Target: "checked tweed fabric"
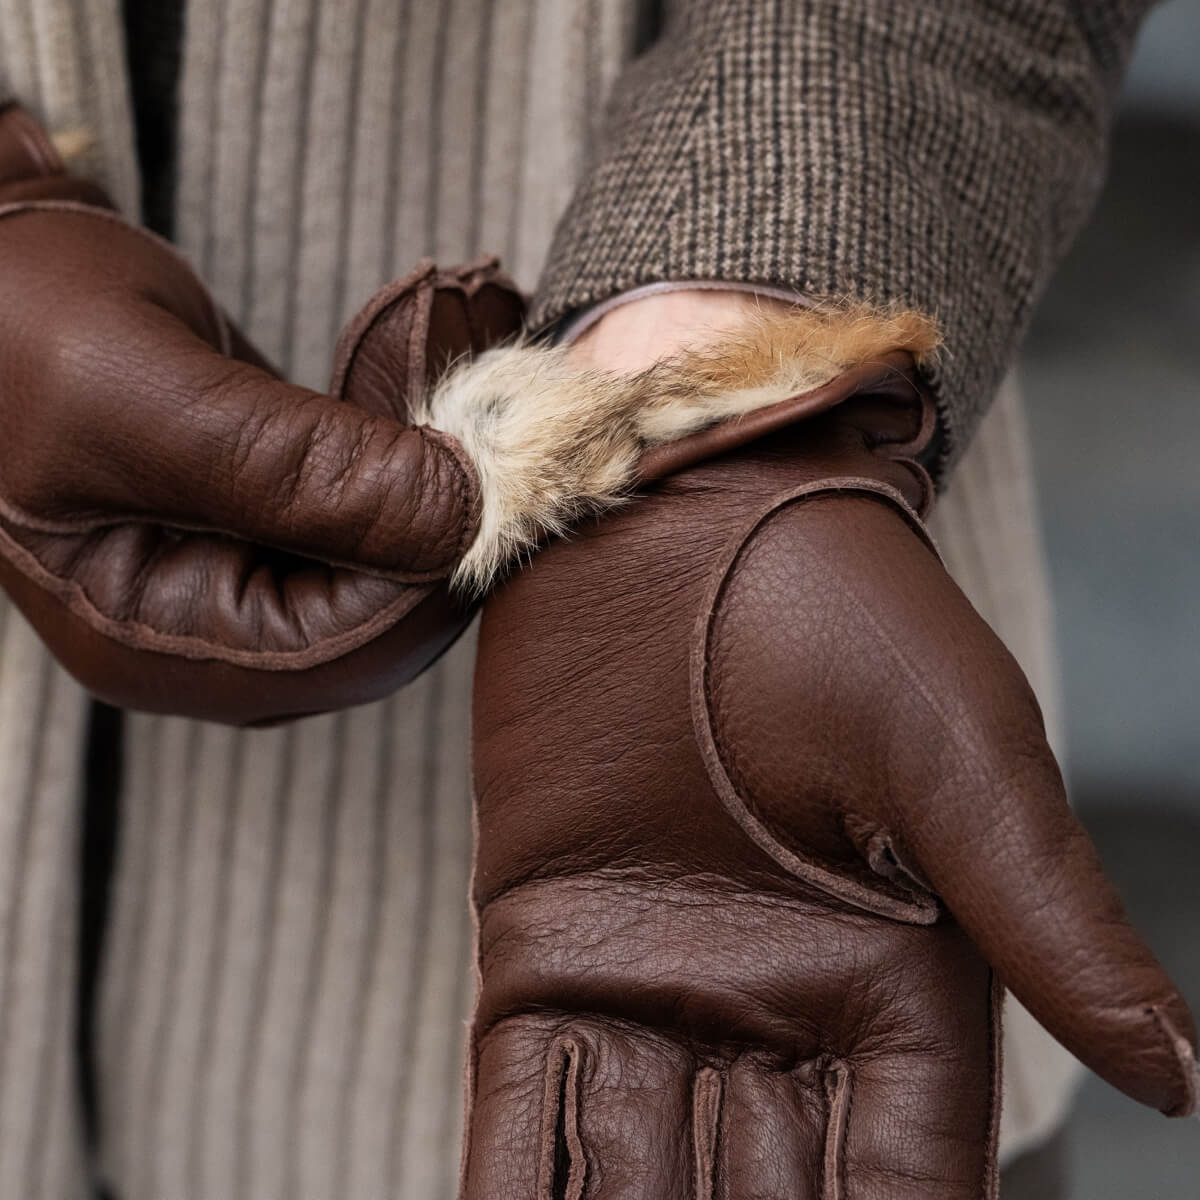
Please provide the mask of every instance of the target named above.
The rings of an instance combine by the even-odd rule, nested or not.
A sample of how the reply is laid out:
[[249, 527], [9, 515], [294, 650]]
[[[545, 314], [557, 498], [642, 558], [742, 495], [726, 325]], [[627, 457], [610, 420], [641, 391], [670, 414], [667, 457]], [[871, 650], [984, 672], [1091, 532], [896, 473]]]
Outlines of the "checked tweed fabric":
[[849, 296], [914, 306], [938, 317], [947, 351], [932, 372], [944, 422], [943, 467], [951, 464], [967, 445], [1027, 327], [1033, 305], [1091, 207], [1103, 175], [1111, 103], [1138, 26], [1151, 4], [1134, 0], [751, 0], [668, 0], [661, 35], [615, 87], [605, 138], [557, 234], [538, 297], [534, 321], [546, 321], [647, 281], [688, 278], [768, 282], [796, 288], [815, 298]]

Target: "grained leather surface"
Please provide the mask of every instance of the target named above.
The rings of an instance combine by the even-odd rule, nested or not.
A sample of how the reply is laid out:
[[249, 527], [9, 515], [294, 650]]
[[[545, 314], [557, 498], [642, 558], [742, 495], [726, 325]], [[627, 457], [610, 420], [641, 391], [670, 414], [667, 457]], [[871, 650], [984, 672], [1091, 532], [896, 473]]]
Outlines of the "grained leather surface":
[[485, 604], [474, 708], [478, 845], [474, 888], [482, 985], [472, 1036], [473, 1095], [463, 1181], [465, 1200], [793, 1200], [978, 1200], [996, 1195], [999, 979], [1083, 1060], [1132, 1096], [1175, 1114], [1195, 1107], [1194, 1028], [1186, 1004], [1125, 920], [1086, 835], [1070, 813], [1034, 698], [1015, 663], [945, 573], [913, 507], [926, 494], [912, 462], [928, 436], [925, 401], [895, 390], [858, 398], [650, 485], [636, 502], [543, 551]]
[[93, 189], [64, 175], [49, 144], [20, 109], [8, 109], [0, 121], [0, 580], [63, 664], [96, 694], [119, 705], [239, 722], [270, 720], [377, 699], [419, 672], [458, 635], [471, 615], [444, 584], [477, 527], [479, 500], [474, 470], [453, 438], [407, 425], [407, 404], [449, 358], [487, 345], [520, 327], [522, 299], [490, 259], [446, 272], [427, 262], [376, 297], [340, 341], [331, 396], [282, 382], [225, 318], [189, 267], [166, 243], [98, 206]]

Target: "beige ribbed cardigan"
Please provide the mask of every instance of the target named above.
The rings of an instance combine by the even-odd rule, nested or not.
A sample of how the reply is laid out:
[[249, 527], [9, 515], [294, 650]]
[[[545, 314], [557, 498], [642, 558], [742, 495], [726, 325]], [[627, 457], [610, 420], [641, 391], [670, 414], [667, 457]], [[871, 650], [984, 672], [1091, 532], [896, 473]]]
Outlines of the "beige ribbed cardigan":
[[[242, 731], [139, 715], [127, 722], [119, 849], [101, 983], [98, 1041], [102, 1175], [121, 1200], [450, 1200], [456, 1183], [464, 1023], [470, 1004], [468, 709], [472, 649], [468, 640], [414, 687], [384, 703], [269, 731]], [[601, 98], [636, 45], [637, 0], [190, 0], [183, 79], [178, 238], [228, 307], [266, 352], [306, 383], [322, 384], [337, 326], [379, 285], [428, 252], [449, 263], [492, 250], [531, 288], [598, 127]], [[73, 1061], [78, 836], [85, 696], [47, 657], [23, 620], [0, 599], [0, 1196], [58, 1200], [85, 1195]], [[1057, 730], [1049, 620], [1020, 402], [1011, 383], [1001, 391], [934, 522], [951, 569], [1024, 664]], [[92, 163], [128, 213], [135, 213], [138, 189], [117, 0], [0, 0], [0, 81], [58, 129], [88, 129]], [[1019, 1012], [1010, 1021], [1005, 1127], [1007, 1145], [1038, 1136], [1059, 1119], [1074, 1070]]]

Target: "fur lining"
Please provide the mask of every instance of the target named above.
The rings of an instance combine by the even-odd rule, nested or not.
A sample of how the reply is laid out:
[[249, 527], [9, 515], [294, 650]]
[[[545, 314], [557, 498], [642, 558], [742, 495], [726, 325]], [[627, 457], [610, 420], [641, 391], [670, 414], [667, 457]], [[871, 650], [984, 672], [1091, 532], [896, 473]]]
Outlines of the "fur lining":
[[479, 533], [454, 574], [454, 585], [472, 592], [482, 592], [507, 565], [532, 549], [546, 534], [561, 534], [580, 516], [621, 502], [642, 451], [823, 386], [845, 371], [891, 351], [908, 350], [919, 363], [933, 354], [940, 342], [932, 320], [914, 311], [883, 312], [858, 304], [826, 310], [798, 308], [785, 313], [759, 314], [705, 348], [689, 349], [634, 376], [611, 374], [572, 366], [566, 348], [519, 343], [490, 351], [449, 371], [414, 415], [415, 423], [438, 428], [459, 440], [477, 468], [481, 481], [482, 513]]

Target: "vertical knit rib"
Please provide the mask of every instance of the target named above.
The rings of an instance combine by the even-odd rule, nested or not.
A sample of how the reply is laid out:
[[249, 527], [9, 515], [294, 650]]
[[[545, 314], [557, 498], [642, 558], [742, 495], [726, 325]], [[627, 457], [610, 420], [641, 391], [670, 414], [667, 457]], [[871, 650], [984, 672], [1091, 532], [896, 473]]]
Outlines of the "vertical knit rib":
[[[223, 948], [221, 924], [225, 865], [218, 849], [227, 845], [238, 743], [234, 731], [214, 726], [197, 726], [198, 735], [189, 739], [183, 762], [184, 812], [180, 827], [180, 859], [169, 901], [173, 949], [169, 967], [161, 982], [161, 1003], [153, 1029], [145, 1029], [151, 1045], [152, 1073], [146, 1087], [147, 1118], [161, 1151], [153, 1195], [192, 1195], [188, 1180], [195, 1090], [204, 1070], [210, 983], [219, 969]], [[196, 854], [193, 848], [199, 844], [218, 847], [217, 854]], [[212, 791], [202, 798], [197, 792], [204, 785]]]
[[[346, 1196], [393, 1195], [394, 1148], [403, 1136], [402, 1122], [412, 1064], [410, 1046], [415, 1037], [416, 1005], [428, 936], [432, 862], [429, 851], [432, 796], [422, 788], [429, 775], [430, 706], [441, 686], [435, 675], [427, 675], [412, 689], [384, 705], [380, 736], [390, 743], [381, 751], [376, 792], [362, 797], [373, 804], [371, 830], [382, 830], [383, 853], [375, 863], [372, 892], [381, 907], [371, 926], [371, 960], [361, 964], [358, 979], [364, 988], [355, 1005], [363, 1023], [337, 1100], [342, 1114], [337, 1128], [349, 1136], [346, 1144], [333, 1148], [339, 1180]], [[437, 672], [456, 669], [448, 663]]]
[[403, 272], [404, 264], [396, 261], [393, 213], [403, 155], [397, 100], [401, 76], [394, 68], [398, 58], [410, 0], [367, 0], [358, 57], [357, 89], [355, 127], [349, 131], [352, 148], [342, 199], [347, 245], [342, 267], [346, 281], [341, 288], [346, 304], [353, 302], [350, 295], [353, 288], [371, 288]]
[[[227, 0], [227, 19], [239, 25], [266, 17], [266, 45], [255, 74], [257, 92], [242, 106], [229, 106], [228, 119], [233, 125], [257, 131], [244, 199], [233, 208], [240, 220], [240, 249], [251, 256], [251, 280], [240, 317], [267, 356], [287, 372], [296, 334], [292, 324], [296, 309], [297, 256], [301, 252], [299, 223], [303, 218], [303, 171], [311, 149], [304, 140], [310, 111], [315, 25], [315, 0], [272, 0], [266, 5], [245, 0]], [[224, 93], [238, 72], [254, 71], [256, 63], [244, 61], [237, 42], [231, 38], [216, 88]], [[219, 296], [225, 296], [219, 279], [213, 282]]]
[[524, 176], [523, 164], [527, 156], [525, 114], [531, 83], [526, 59], [531, 35], [535, 0], [493, 0], [491, 50], [488, 67], [480, 210], [476, 218], [483, 249], [503, 254], [506, 265], [523, 287], [531, 286], [532, 280], [515, 260], [518, 221], [524, 201], [521, 188]]
[[446, 262], [469, 247], [475, 214], [471, 210], [478, 196], [478, 155], [482, 123], [481, 82], [487, 79], [485, 37], [488, 31], [491, 6], [474, 0], [452, 0], [446, 5], [435, 59], [440, 65], [434, 84], [432, 107], [437, 114], [438, 150], [436, 160], [430, 165], [429, 214], [427, 239], [434, 257]]
[[121, 835], [112, 886], [110, 927], [105, 938], [106, 947], [100, 988], [101, 1010], [97, 1033], [98, 1091], [103, 1140], [101, 1147], [104, 1173], [114, 1178], [126, 1178], [136, 1158], [128, 1136], [132, 1123], [117, 1114], [127, 1111], [128, 1097], [136, 1095], [130, 1070], [135, 1031], [132, 1020], [141, 980], [146, 977], [142, 967], [149, 915], [144, 898], [155, 867], [156, 824], [162, 810], [153, 802], [158, 748], [158, 719], [132, 716], [126, 724], [126, 742], [140, 748], [143, 759], [139, 770], [127, 774], [121, 798]]
[[[319, 5], [313, 37], [321, 53], [314, 55], [303, 87], [311, 97], [305, 108], [307, 123], [301, 138], [302, 154], [297, 153], [298, 204], [291, 217], [296, 239], [291, 249], [295, 269], [288, 273], [292, 331], [286, 340], [289, 350], [282, 360], [296, 377], [324, 387], [329, 371], [329, 347], [343, 321], [347, 284], [344, 267], [346, 214], [344, 206], [345, 186], [353, 144], [352, 131], [357, 116], [358, 86], [366, 0], [352, 0], [346, 3]], [[353, 296], [350, 301], [356, 309], [366, 297]]]
[[82, 1150], [73, 1055], [77, 964], [78, 830], [81, 754], [86, 708], [84, 693], [49, 658], [27, 623], [0, 597], [0, 828], [0, 1195], [20, 1196], [25, 1200], [50, 1200], [81, 1195]]
[[288, 1189], [289, 1120], [293, 1118], [291, 1090], [297, 1079], [296, 1055], [308, 1031], [304, 1028], [310, 977], [318, 962], [329, 857], [327, 808], [340, 753], [338, 742], [339, 717], [325, 717], [293, 727], [288, 772], [282, 776], [278, 805], [271, 808], [278, 822], [268, 836], [280, 848], [272, 869], [270, 894], [263, 916], [260, 962], [252, 995], [253, 1019], [245, 1046], [238, 1118], [243, 1134], [239, 1146], [237, 1187], [231, 1200], [246, 1200], [295, 1194]]
[[[154, 981], [154, 987], [132, 987], [128, 1014], [127, 1069], [132, 1082], [130, 1094], [133, 1101], [127, 1118], [153, 1136], [159, 1128], [160, 1114], [158, 1110], [166, 1035], [177, 994], [179, 960], [184, 948], [180, 939], [187, 936], [184, 886], [191, 847], [191, 824], [188, 806], [162, 801], [173, 788], [186, 792], [194, 777], [198, 728], [166, 721], [158, 723], [160, 743], [154, 757], [155, 774], [151, 796], [162, 811], [154, 824], [154, 838], [145, 849], [155, 867], [142, 876], [143, 889], [136, 902], [144, 914], [140, 952], [142, 978]], [[137, 1191], [148, 1196], [160, 1194], [160, 1158], [138, 1158], [133, 1177]]]
[[468, 783], [469, 744], [462, 738], [470, 697], [472, 645], [457, 646], [454, 659], [433, 679], [437, 689], [430, 697], [424, 788], [428, 801], [428, 826], [422, 831], [429, 860], [427, 915], [412, 997], [415, 1002], [409, 1019], [415, 1035], [407, 1038], [406, 1094], [402, 1097], [403, 1125], [397, 1127], [390, 1195], [449, 1195], [448, 1180], [456, 1176], [468, 988], [463, 985], [473, 951], [464, 935], [471, 852], [471, 824]]
[[[229, 823], [200, 849], [217, 857], [224, 900], [214, 916], [217, 962], [207, 987], [202, 1032], [207, 1053], [195, 1082], [189, 1135], [188, 1195], [235, 1198], [239, 1173], [247, 1156], [246, 1091], [252, 1081], [247, 1078], [257, 1022], [270, 1018], [259, 1011], [270, 953], [271, 922], [281, 874], [283, 830], [287, 820], [296, 730], [284, 728], [250, 735], [237, 733], [236, 771], [230, 793]], [[218, 802], [218, 796], [204, 795], [200, 803]]]

